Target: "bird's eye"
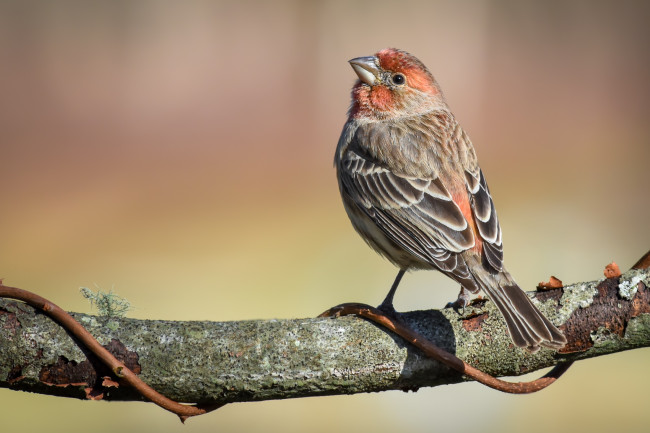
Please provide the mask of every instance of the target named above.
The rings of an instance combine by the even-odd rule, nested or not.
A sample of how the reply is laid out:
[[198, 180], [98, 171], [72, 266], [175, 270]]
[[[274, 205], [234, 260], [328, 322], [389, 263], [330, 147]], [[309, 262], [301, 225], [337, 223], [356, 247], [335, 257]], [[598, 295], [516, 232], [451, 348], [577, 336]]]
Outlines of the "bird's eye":
[[406, 80], [404, 75], [400, 73], [395, 73], [397, 74], [392, 75], [391, 79], [394, 85], [402, 85], [404, 84]]

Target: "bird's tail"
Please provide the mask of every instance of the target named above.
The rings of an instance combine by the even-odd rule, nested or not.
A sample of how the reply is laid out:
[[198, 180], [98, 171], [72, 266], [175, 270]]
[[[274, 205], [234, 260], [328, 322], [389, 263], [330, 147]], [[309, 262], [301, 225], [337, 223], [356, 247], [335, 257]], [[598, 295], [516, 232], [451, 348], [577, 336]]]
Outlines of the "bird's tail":
[[486, 293], [488, 297], [497, 307], [505, 319], [507, 324], [508, 330], [515, 345], [526, 348], [530, 352], [536, 352], [542, 345], [557, 350], [564, 346], [567, 342], [565, 337], [534, 305], [526, 294], [516, 283], [505, 269], [498, 274], [491, 274], [486, 271], [474, 276], [479, 282], [481, 289]]

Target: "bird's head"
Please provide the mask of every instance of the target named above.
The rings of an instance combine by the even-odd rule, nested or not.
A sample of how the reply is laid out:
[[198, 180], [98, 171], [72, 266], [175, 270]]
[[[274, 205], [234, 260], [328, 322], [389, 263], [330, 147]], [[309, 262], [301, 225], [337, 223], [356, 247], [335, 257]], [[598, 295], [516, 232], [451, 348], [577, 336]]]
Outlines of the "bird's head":
[[392, 48], [379, 51], [373, 56], [353, 58], [349, 62], [359, 78], [352, 89], [352, 104], [349, 115], [354, 118], [363, 118], [380, 120], [414, 115], [434, 110], [447, 107], [439, 86], [432, 75], [418, 59], [407, 52]]

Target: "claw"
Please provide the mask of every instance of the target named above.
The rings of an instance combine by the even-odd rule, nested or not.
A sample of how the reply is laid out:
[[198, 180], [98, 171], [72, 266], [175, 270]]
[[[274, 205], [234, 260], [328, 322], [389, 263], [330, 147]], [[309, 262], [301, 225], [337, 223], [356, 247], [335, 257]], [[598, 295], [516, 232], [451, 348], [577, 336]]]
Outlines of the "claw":
[[[461, 315], [465, 315], [465, 308], [469, 305], [470, 301], [470, 292], [461, 286], [461, 289], [457, 299], [455, 301], [447, 303], [445, 308], [453, 308], [455, 312]], [[462, 309], [462, 312], [458, 311]]]

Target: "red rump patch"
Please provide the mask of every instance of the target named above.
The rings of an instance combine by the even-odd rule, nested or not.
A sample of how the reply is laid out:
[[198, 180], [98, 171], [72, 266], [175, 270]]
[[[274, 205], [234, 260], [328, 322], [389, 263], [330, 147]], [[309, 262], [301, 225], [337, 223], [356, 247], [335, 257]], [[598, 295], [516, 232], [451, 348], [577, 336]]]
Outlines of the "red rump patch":
[[471, 229], [473, 233], [475, 241], [474, 247], [472, 249], [480, 254], [482, 254], [483, 240], [478, 230], [467, 192], [464, 188], [458, 191], [451, 191], [453, 201], [457, 204]]

